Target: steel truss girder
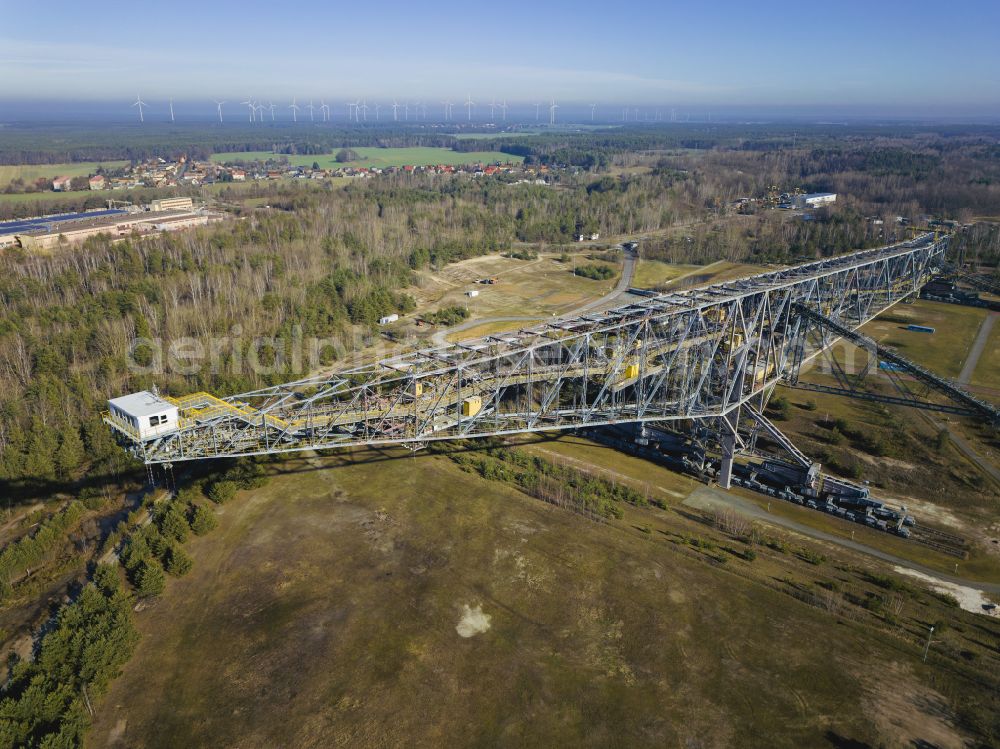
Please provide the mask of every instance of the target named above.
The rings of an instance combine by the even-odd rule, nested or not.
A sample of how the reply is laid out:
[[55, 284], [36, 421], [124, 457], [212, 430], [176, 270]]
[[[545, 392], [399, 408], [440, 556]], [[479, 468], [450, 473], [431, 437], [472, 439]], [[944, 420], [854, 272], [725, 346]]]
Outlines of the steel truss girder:
[[131, 450], [148, 463], [274, 453], [357, 445], [422, 443], [438, 440], [639, 422], [724, 417], [751, 403], [761, 410], [772, 387], [783, 378], [796, 378], [800, 365], [830, 345], [830, 338], [803, 335], [811, 328], [802, 308], [839, 316], [844, 325], [854, 329], [919, 288], [941, 262], [948, 242], [926, 235], [913, 241], [813, 262], [688, 291], [660, 295], [602, 313], [591, 313], [472, 341], [404, 354], [343, 371], [223, 398], [232, 412], [216, 411], [211, 417], [183, 416], [180, 430], [155, 440], [131, 441]]
[[824, 336], [828, 332], [846, 339], [906, 372], [922, 384], [944, 395], [961, 406], [959, 410], [949, 409], [913, 399], [867, 394], [862, 395], [845, 380], [848, 386], [841, 390], [846, 394], [891, 403], [902, 403], [906, 405], [917, 405], [943, 411], [976, 415], [995, 425], [1000, 425], [1000, 409], [976, 397], [957, 384], [926, 369], [891, 349], [864, 335], [841, 320], [830, 317], [815, 309], [796, 303], [796, 311], [816, 325]]

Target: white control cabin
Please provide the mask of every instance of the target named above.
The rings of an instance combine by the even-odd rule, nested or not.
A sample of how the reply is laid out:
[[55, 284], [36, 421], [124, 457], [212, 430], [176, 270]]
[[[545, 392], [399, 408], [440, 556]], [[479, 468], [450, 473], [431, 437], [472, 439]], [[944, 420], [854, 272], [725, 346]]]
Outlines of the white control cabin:
[[178, 430], [178, 407], [159, 396], [147, 391], [146, 390], [108, 400], [110, 415], [122, 427], [131, 432], [140, 439], [147, 439]]

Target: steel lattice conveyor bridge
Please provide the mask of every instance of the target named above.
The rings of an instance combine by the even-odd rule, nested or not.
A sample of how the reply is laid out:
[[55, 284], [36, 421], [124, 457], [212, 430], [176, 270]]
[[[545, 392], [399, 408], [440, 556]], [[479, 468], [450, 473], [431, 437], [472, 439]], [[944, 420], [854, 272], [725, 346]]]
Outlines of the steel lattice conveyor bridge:
[[123, 412], [110, 411], [104, 417], [139, 458], [150, 464], [207, 458], [255, 455], [359, 445], [416, 444], [436, 440], [578, 428], [623, 423], [712, 418], [733, 432], [721, 441], [730, 461], [741, 407], [761, 411], [773, 386], [784, 377], [797, 377], [799, 366], [831, 345], [833, 338], [815, 335], [816, 322], [807, 309], [852, 331], [919, 289], [943, 263], [948, 240], [927, 234], [908, 242], [817, 261], [697, 289], [660, 295], [604, 312], [557, 320], [513, 332], [404, 354], [348, 370], [224, 398], [201, 393], [164, 401], [176, 408], [174, 421], [147, 434]]

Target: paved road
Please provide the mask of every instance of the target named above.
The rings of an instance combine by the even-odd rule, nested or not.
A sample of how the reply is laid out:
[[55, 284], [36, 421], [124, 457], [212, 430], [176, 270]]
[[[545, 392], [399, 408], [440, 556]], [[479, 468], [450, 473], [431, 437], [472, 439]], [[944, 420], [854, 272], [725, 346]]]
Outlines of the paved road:
[[968, 384], [989, 338], [990, 333], [1000, 313], [994, 312], [990, 312], [983, 321], [959, 376], [958, 381], [961, 384]]
[[632, 285], [637, 257], [637, 252], [631, 251], [624, 251], [622, 276], [612, 291], [600, 298], [581, 306], [570, 312], [563, 314], [568, 317], [580, 315], [603, 306], [611, 306]]
[[[607, 294], [572, 310], [561, 314], [560, 317], [571, 317], [580, 315], [603, 306], [610, 307], [631, 286], [638, 253], [625, 251], [623, 261], [623, 269], [619, 280], [615, 287]], [[437, 332], [431, 337], [434, 345], [443, 346], [448, 343], [447, 337], [454, 334], [480, 326], [503, 322], [538, 322], [542, 316], [506, 316], [471, 319], [452, 327]]]
[[[935, 578], [939, 580], [976, 589], [992, 595], [1000, 595], [1000, 584], [970, 580], [938, 571], [859, 542], [816, 529], [780, 515], [770, 513], [753, 503], [731, 492], [727, 492], [713, 487], [700, 487], [681, 503], [700, 510], [732, 509], [749, 518], [781, 526], [805, 536], [832, 543]], [[776, 498], [776, 502], [784, 501]]]

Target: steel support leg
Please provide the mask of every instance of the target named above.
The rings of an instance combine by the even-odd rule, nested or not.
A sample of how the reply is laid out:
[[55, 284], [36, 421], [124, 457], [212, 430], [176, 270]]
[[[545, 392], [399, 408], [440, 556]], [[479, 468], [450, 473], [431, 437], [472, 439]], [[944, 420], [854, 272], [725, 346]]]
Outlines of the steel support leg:
[[732, 471], [736, 442], [736, 435], [728, 432], [723, 435], [721, 440], [722, 450], [722, 457], [719, 475], [719, 486], [724, 489], [729, 489], [731, 485]]
[[741, 407], [737, 407], [719, 419], [722, 433], [720, 439], [722, 450], [722, 456], [719, 474], [719, 484], [721, 488], [729, 489], [731, 485], [732, 471], [736, 450]]

